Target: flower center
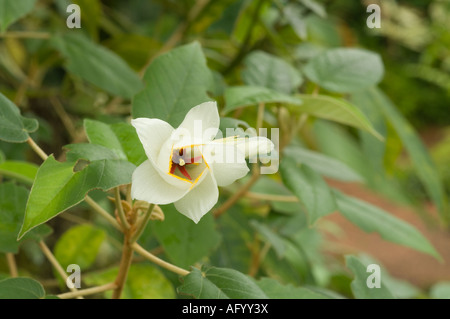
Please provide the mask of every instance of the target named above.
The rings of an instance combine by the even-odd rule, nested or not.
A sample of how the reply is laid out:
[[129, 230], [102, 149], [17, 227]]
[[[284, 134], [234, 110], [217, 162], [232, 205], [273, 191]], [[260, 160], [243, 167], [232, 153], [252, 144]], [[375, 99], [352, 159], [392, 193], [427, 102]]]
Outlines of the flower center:
[[200, 151], [198, 147], [192, 146], [181, 148], [172, 150], [172, 153], [170, 165], [170, 174], [177, 177], [191, 182], [198, 179], [206, 167], [206, 164]]

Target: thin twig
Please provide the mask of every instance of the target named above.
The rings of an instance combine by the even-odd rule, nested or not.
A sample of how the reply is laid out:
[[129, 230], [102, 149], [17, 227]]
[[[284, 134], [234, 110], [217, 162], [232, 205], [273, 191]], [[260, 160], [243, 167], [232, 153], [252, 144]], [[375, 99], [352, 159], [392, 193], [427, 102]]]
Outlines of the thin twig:
[[140, 237], [145, 229], [148, 222], [150, 218], [152, 212], [155, 206], [155, 204], [150, 204], [150, 205], [143, 218], [140, 223], [138, 227], [132, 236], [130, 242], [133, 243], [137, 241]]
[[138, 244], [133, 242], [132, 247], [138, 254], [139, 254], [157, 265], [182, 276], [187, 276], [190, 272], [186, 270], [169, 263], [157, 257], [146, 250]]
[[217, 218], [225, 212], [239, 200], [251, 187], [257, 181], [260, 176], [260, 171], [258, 170], [253, 170], [253, 173], [250, 179], [235, 193], [223, 204], [213, 212], [214, 217]]
[[90, 295], [110, 290], [117, 288], [115, 283], [109, 283], [104, 285], [85, 289], [74, 292], [70, 292], [57, 295], [61, 299], [69, 299], [84, 296]]
[[120, 195], [120, 191], [119, 187], [115, 187], [114, 189], [115, 197], [115, 202], [117, 210], [117, 213], [121, 223], [121, 224], [125, 231], [126, 230], [130, 229], [130, 225], [128, 221], [127, 220], [125, 213], [123, 209], [122, 203]]
[[49, 39], [51, 36], [51, 34], [47, 32], [43, 32], [25, 31], [11, 31], [4, 33], [0, 33], [0, 38], [24, 38], [43, 39]]
[[[65, 272], [63, 268], [46, 244], [41, 240], [40, 242], [39, 240], [39, 245], [43, 253], [58, 273], [64, 281], [65, 282], [67, 282], [68, 277], [66, 272]], [[78, 291], [75, 287], [67, 287], [73, 292]], [[78, 297], [81, 298], [83, 297]]]
[[257, 116], [256, 127], [257, 132], [259, 133], [259, 129], [262, 127], [263, 123], [264, 115], [265, 103], [259, 103], [258, 108]]
[[266, 194], [251, 192], [245, 192], [244, 196], [250, 199], [262, 200], [269, 201], [290, 202], [297, 202], [299, 201], [297, 197], [293, 196], [280, 195]]
[[17, 266], [14, 255], [13, 253], [6, 253], [6, 257], [11, 277], [14, 277], [12, 278], [18, 277], [18, 271]]
[[48, 157], [48, 156], [34, 141], [31, 137], [29, 137], [26, 142], [28, 143], [33, 150], [41, 159], [45, 161]]
[[85, 198], [86, 203], [90, 205], [94, 210], [110, 222], [112, 226], [119, 230], [122, 230], [120, 225], [119, 224], [114, 218], [113, 216], [112, 216], [105, 210], [96, 202], [91, 198], [92, 197], [87, 196]]
[[69, 115], [68, 115], [59, 99], [54, 96], [52, 96], [51, 98], [50, 96], [50, 101], [54, 108], [59, 118], [60, 118], [72, 140], [73, 142], [76, 138], [77, 136], [76, 132], [76, 129]]

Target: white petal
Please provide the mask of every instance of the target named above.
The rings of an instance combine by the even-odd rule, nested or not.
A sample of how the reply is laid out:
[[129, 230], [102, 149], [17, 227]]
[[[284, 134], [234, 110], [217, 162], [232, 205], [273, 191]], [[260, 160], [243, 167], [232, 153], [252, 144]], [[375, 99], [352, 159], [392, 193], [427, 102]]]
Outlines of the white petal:
[[260, 155], [266, 155], [270, 153], [274, 149], [274, 145], [272, 141], [265, 137], [257, 136], [258, 137], [243, 138], [237, 139], [237, 147], [244, 153], [246, 157], [250, 158], [254, 157], [259, 154]]
[[160, 175], [149, 159], [137, 167], [132, 176], [132, 181], [131, 194], [133, 199], [142, 200], [150, 203], [159, 204], [167, 204], [175, 202], [184, 196], [190, 189], [176, 187], [166, 182]]
[[138, 118], [131, 121], [131, 123], [135, 128], [147, 156], [154, 163], [156, 163], [161, 148], [165, 142], [169, 139], [171, 135], [174, 130], [172, 126], [166, 122], [158, 119], [142, 118]]
[[216, 102], [206, 102], [192, 108], [187, 114], [185, 118], [178, 128], [172, 133], [172, 138], [175, 142], [176, 147], [180, 147], [195, 144], [201, 144], [205, 141], [209, 142], [216, 136], [220, 123], [220, 119], [217, 108]]
[[131, 123], [135, 128], [147, 156], [160, 175], [165, 181], [174, 186], [180, 188], [188, 189], [191, 185], [190, 183], [179, 179], [169, 174], [169, 166], [172, 144], [170, 137], [174, 130], [172, 126], [166, 122], [158, 119], [142, 118], [138, 118], [131, 121]]
[[254, 157], [259, 154], [260, 155], [267, 155], [274, 150], [274, 145], [272, 141], [265, 137], [261, 136], [256, 136], [254, 137], [241, 137], [243, 138], [228, 137], [226, 138], [213, 140], [211, 143], [219, 144], [234, 145], [244, 154], [246, 158], [250, 158]]
[[175, 206], [178, 211], [195, 222], [198, 223], [201, 218], [212, 209], [217, 202], [219, 194], [217, 185], [215, 180], [212, 174], [208, 170], [207, 174], [202, 181], [201, 181], [190, 191], [182, 198], [174, 203]]
[[210, 143], [202, 147], [203, 156], [211, 169], [218, 186], [226, 186], [243, 177], [248, 173], [249, 169], [245, 160], [245, 156], [235, 145], [231, 145], [216, 143]]

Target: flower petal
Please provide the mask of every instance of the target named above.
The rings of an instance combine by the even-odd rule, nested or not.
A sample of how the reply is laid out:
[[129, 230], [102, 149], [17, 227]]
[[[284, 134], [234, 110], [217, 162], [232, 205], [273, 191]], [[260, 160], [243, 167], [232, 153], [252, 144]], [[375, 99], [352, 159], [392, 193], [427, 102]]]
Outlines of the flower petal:
[[247, 158], [251, 158], [258, 155], [266, 155], [270, 153], [274, 149], [274, 145], [272, 141], [265, 137], [261, 136], [255, 136], [257, 137], [243, 138], [237, 138], [236, 143], [237, 148], [243, 152]]
[[151, 203], [158, 204], [167, 204], [175, 202], [184, 196], [189, 190], [189, 188], [178, 188], [166, 182], [161, 176], [150, 160], [147, 160], [137, 167], [132, 176], [132, 181], [131, 194], [133, 199], [142, 200]]
[[249, 169], [245, 160], [245, 154], [240, 151], [235, 145], [229, 145], [221, 143], [210, 143], [202, 147], [202, 154], [212, 171], [218, 186], [226, 186], [243, 177], [248, 173]]
[[269, 139], [265, 137], [261, 136], [256, 136], [254, 137], [244, 137], [240, 138], [230, 137], [219, 139], [212, 141], [211, 144], [215, 143], [216, 144], [234, 145], [244, 154], [246, 158], [250, 158], [254, 157], [259, 154], [260, 155], [267, 155], [274, 150], [274, 146], [273, 142]]
[[154, 163], [156, 163], [160, 150], [163, 145], [170, 137], [174, 130], [172, 126], [166, 122], [158, 119], [142, 118], [132, 119], [131, 123], [135, 128], [147, 156]]
[[181, 147], [194, 144], [202, 144], [206, 141], [207, 142], [211, 141], [217, 134], [220, 123], [220, 119], [217, 108], [216, 102], [205, 102], [194, 107], [186, 114], [185, 118], [178, 128], [173, 132], [172, 137], [175, 143], [176, 147]]
[[201, 218], [212, 209], [217, 202], [219, 194], [217, 185], [213, 175], [208, 170], [203, 174], [207, 174], [206, 175], [203, 180], [198, 182], [197, 185], [182, 198], [174, 203], [175, 206], [178, 211], [195, 222], [198, 223]]

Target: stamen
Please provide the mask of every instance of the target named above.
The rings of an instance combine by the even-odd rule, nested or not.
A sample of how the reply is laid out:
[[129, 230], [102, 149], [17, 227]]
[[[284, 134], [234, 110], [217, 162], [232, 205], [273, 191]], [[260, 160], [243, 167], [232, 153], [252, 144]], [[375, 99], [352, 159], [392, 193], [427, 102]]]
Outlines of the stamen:
[[180, 166], [184, 166], [186, 164], [183, 158], [180, 158], [179, 160], [179, 164]]

